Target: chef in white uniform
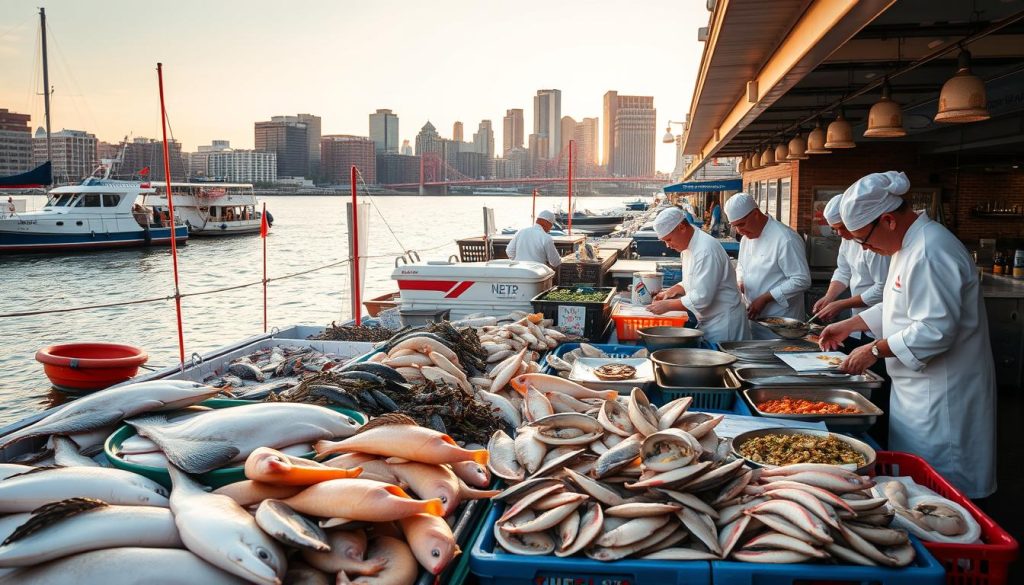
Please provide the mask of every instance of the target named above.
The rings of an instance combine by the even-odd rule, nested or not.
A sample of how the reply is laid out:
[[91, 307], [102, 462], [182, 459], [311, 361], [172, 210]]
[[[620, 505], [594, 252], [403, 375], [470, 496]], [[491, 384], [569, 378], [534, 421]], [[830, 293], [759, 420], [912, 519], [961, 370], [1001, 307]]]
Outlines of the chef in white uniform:
[[[842, 223], [840, 212], [840, 204], [844, 194], [840, 194], [830, 200], [824, 210], [824, 219], [842, 238], [837, 260], [837, 267], [834, 272], [827, 292], [814, 306], [812, 312], [823, 321], [831, 321], [843, 311], [849, 308], [855, 316], [865, 308], [873, 306], [881, 302], [890, 262], [890, 258], [865, 249], [852, 240], [852, 236]], [[838, 296], [849, 288], [851, 297], [837, 301]]]
[[892, 171], [864, 176], [845, 193], [840, 209], [843, 222], [856, 240], [867, 249], [892, 257], [882, 302], [852, 318], [826, 327], [821, 336], [821, 347], [832, 350], [854, 331], [872, 331], [877, 341], [854, 350], [841, 367], [849, 373], [861, 373], [883, 357], [892, 380], [889, 435], [889, 448], [920, 455], [970, 498], [985, 498], [996, 490], [996, 383], [986, 315], [977, 268], [963, 244], [947, 228], [916, 212], [900, 196], [910, 188], [905, 174]]
[[811, 282], [804, 242], [795, 231], [760, 211], [751, 196], [745, 193], [736, 193], [725, 202], [725, 212], [730, 223], [743, 238], [740, 243], [739, 256], [736, 270], [740, 291], [749, 300], [748, 315], [751, 319], [769, 317], [786, 317], [804, 320], [804, 293], [810, 287]]
[[537, 214], [535, 225], [522, 229], [517, 232], [506, 248], [506, 252], [509, 258], [513, 260], [538, 262], [556, 269], [561, 263], [561, 258], [549, 233], [555, 221], [554, 214], [548, 210], [543, 210]]
[[697, 328], [704, 332], [704, 339], [714, 342], [742, 340], [750, 338], [749, 322], [737, 287], [735, 272], [721, 243], [685, 220], [685, 213], [677, 207], [673, 207], [660, 212], [654, 223], [655, 232], [669, 247], [681, 253], [683, 281], [658, 293], [648, 310], [656, 314], [687, 309], [693, 312], [698, 320]]

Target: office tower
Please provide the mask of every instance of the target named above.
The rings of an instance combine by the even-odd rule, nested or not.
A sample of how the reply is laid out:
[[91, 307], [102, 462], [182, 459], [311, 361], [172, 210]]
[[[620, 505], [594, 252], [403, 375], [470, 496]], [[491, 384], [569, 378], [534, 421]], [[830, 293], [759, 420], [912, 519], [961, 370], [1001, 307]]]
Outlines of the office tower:
[[377, 174], [377, 182], [382, 185], [408, 183], [415, 183], [419, 181], [421, 157], [412, 155], [410, 146], [408, 154], [382, 153], [376, 154]]
[[297, 116], [275, 116], [269, 121], [255, 122], [255, 149], [262, 152], [274, 152], [277, 156], [277, 172], [278, 178], [293, 177], [306, 177], [309, 172], [309, 153], [308, 130], [307, 124], [299, 121]]
[[321, 117], [310, 114], [297, 114], [298, 121], [306, 124], [307, 128], [308, 160], [308, 173], [305, 177], [315, 179], [320, 176], [321, 154]]
[[[559, 151], [562, 159], [566, 159], [568, 156], [568, 145], [571, 140], [574, 140], [575, 136], [576, 121], [570, 116], [562, 116], [560, 123], [560, 137]], [[577, 144], [575, 148], [579, 149], [579, 144]]]
[[399, 121], [398, 116], [389, 109], [379, 109], [374, 113], [369, 115], [369, 135], [375, 146], [376, 153], [398, 153]]
[[460, 120], [453, 123], [453, 129], [452, 140], [459, 142], [463, 142], [464, 130], [463, 124]]
[[224, 181], [238, 183], [273, 183], [277, 181], [277, 169], [276, 154], [271, 152], [262, 152], [254, 150], [233, 150], [228, 148], [215, 151], [206, 152], [206, 162], [205, 171], [208, 178]]
[[475, 152], [483, 154], [486, 159], [493, 158], [495, 153], [495, 144], [493, 127], [491, 120], [482, 120], [479, 125], [478, 130], [473, 136], [473, 143]]
[[507, 156], [512, 149], [524, 149], [524, 113], [522, 109], [508, 109], [503, 119], [503, 156]]
[[328, 135], [322, 137], [321, 142], [323, 176], [329, 182], [333, 184], [348, 184], [350, 179], [351, 167], [356, 166], [362, 179], [366, 184], [376, 184], [377, 180], [375, 151], [376, 145], [374, 141], [366, 137], [347, 135]]
[[556, 89], [543, 89], [538, 91], [534, 99], [534, 134], [546, 139], [548, 147], [548, 158], [554, 159], [558, 157], [558, 149], [561, 144], [561, 91]]
[[409, 140], [403, 140], [400, 155], [411, 156], [414, 154], [412, 146], [410, 144]]
[[603, 124], [602, 139], [601, 164], [611, 175], [614, 157], [614, 125], [618, 101], [616, 91], [607, 91], [603, 98]]
[[0, 176], [9, 176], [28, 171], [32, 168], [33, 154], [33, 146], [29, 115], [15, 113], [5, 109], [0, 109]]
[[578, 176], [596, 176], [599, 162], [598, 152], [599, 138], [599, 118], [584, 118], [581, 122], [577, 123], [574, 130], [574, 139], [576, 143], [576, 149], [575, 153], [577, 162], [576, 168]]
[[[51, 134], [52, 175], [55, 183], [70, 183], [77, 182], [91, 175], [98, 163], [96, 154], [97, 140], [94, 135], [83, 131], [65, 129]], [[46, 139], [46, 133], [43, 128], [39, 128], [33, 140], [33, 167], [45, 163], [47, 154]]]
[[435, 154], [439, 156], [442, 154], [443, 148], [442, 140], [432, 123], [428, 121], [417, 135], [415, 141], [415, 155], [422, 156], [426, 154]]
[[[165, 173], [162, 140], [158, 140], [141, 137], [137, 137], [124, 148], [123, 160], [116, 174], [118, 178], [130, 179], [139, 177], [138, 173], [143, 169], [150, 168], [146, 178], [156, 181], [165, 181]], [[184, 181], [186, 177], [184, 161], [181, 144], [175, 140], [168, 140], [169, 159], [172, 181]]]
[[[187, 159], [189, 168], [187, 173], [190, 178], [216, 176], [209, 173], [208, 163], [210, 154], [230, 150], [230, 141], [226, 140], [213, 140], [210, 145], [201, 145], [197, 147], [197, 152], [187, 154]], [[276, 167], [275, 169], [275, 181], [276, 179]], [[276, 156], [274, 160], [276, 166]]]
[[602, 161], [611, 176], [653, 176], [655, 167], [656, 125], [656, 113], [651, 96], [629, 96], [619, 95], [614, 91], [608, 91], [604, 97], [604, 128]]

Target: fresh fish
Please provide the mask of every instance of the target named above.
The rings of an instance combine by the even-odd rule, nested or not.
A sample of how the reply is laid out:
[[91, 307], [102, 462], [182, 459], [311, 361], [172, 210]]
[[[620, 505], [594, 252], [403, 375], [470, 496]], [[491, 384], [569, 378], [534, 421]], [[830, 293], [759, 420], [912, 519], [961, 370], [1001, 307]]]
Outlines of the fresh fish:
[[624, 437], [629, 437], [637, 432], [635, 427], [630, 419], [626, 408], [622, 404], [615, 400], [605, 400], [598, 412], [598, 420], [603, 427], [609, 432]]
[[92, 498], [116, 505], [166, 507], [168, 491], [161, 485], [140, 475], [123, 470], [99, 467], [70, 467], [66, 468], [38, 468], [24, 474], [9, 477], [0, 483], [0, 512], [5, 514], [32, 511], [46, 504], [76, 497]]
[[640, 388], [633, 388], [627, 406], [627, 414], [636, 431], [646, 436], [656, 433], [658, 430], [658, 417], [657, 412], [651, 405], [646, 396]]
[[160, 380], [131, 384], [99, 391], [59, 407], [51, 414], [28, 426], [8, 434], [0, 439], [0, 450], [20, 441], [33, 437], [56, 434], [65, 435], [81, 433], [116, 423], [123, 419], [147, 412], [173, 410], [197, 403], [219, 393], [218, 389], [195, 382], [171, 380]]
[[488, 467], [496, 476], [511, 481], [520, 481], [525, 477], [524, 470], [517, 459], [514, 441], [502, 429], [494, 432], [488, 444], [489, 459]]
[[405, 381], [399, 373], [393, 368], [386, 365], [368, 362], [354, 362], [341, 368], [340, 372], [367, 372], [375, 375], [385, 380], [398, 384], [404, 385]]
[[634, 518], [669, 515], [674, 513], [683, 507], [678, 504], [656, 503], [650, 503], [637, 502], [623, 504], [607, 508], [604, 512], [606, 516], [613, 517]]
[[666, 489], [655, 489], [654, 491], [668, 496], [672, 499], [695, 511], [703, 513], [715, 519], [719, 519], [719, 512], [706, 503], [706, 502], [695, 495], [689, 493]]
[[646, 554], [639, 558], [646, 560], [679, 561], [719, 560], [719, 556], [712, 553], [689, 548], [666, 548], [661, 550]]
[[615, 561], [651, 548], [669, 538], [678, 531], [673, 523], [669, 522], [656, 530], [646, 535], [640, 540], [628, 545], [612, 547], [604, 547], [596, 544], [584, 551], [588, 558], [605, 562]]
[[557, 507], [544, 511], [539, 515], [529, 521], [507, 525], [503, 530], [510, 534], [517, 534], [533, 532], [540, 532], [553, 528], [559, 524], [586, 500], [586, 496], [578, 494], [566, 494], [569, 495], [582, 496], [566, 502]]
[[279, 542], [293, 547], [324, 552], [330, 550], [324, 531], [316, 524], [293, 510], [278, 500], [272, 499], [265, 499], [259, 506], [255, 514], [255, 521], [262, 530]]
[[595, 465], [595, 474], [598, 479], [607, 477], [627, 466], [632, 465], [637, 459], [640, 454], [642, 446], [642, 435], [636, 434], [619, 443], [604, 453], [599, 456]]
[[282, 402], [245, 405], [233, 408], [215, 410], [180, 423], [163, 425], [151, 417], [127, 420], [141, 434], [155, 441], [174, 465], [189, 473], [205, 473], [233, 461], [242, 461], [259, 447], [279, 448], [301, 442], [310, 442], [320, 439], [351, 436], [360, 425], [354, 418], [320, 406]]
[[800, 539], [802, 534], [797, 534], [787, 527], [781, 527], [773, 525], [771, 516], [775, 516], [784, 520], [817, 542], [825, 543], [834, 542], [824, 523], [797, 503], [784, 500], [770, 500], [746, 511], [749, 514], [778, 531]]
[[546, 397], [535, 388], [532, 387], [528, 389], [524, 402], [524, 414], [527, 421], [534, 422], [548, 416], [555, 414], [553, 407]]
[[246, 477], [251, 480], [280, 485], [305, 486], [314, 484], [325, 480], [358, 477], [362, 470], [358, 467], [351, 469], [338, 468], [326, 466], [315, 461], [287, 455], [277, 450], [265, 447], [260, 447], [255, 450], [247, 457], [244, 468]]
[[526, 349], [524, 348], [500, 364], [493, 372], [494, 378], [490, 388], [490, 392], [497, 392], [505, 389], [510, 382], [517, 374], [525, 356]]
[[119, 455], [121, 459], [126, 462], [142, 466], [166, 469], [170, 464], [166, 456], [161, 452], [152, 452], [148, 453], [128, 454]]
[[105, 585], [137, 585], [145, 583], [166, 583], [170, 579], [178, 583], [188, 583], [210, 585], [243, 585], [251, 581], [225, 572], [185, 549], [126, 547], [97, 550], [66, 557], [20, 570], [0, 578], [0, 584], [67, 585], [71, 576], [71, 582], [86, 584], [101, 583]]
[[455, 557], [461, 553], [451, 529], [443, 518], [426, 514], [418, 514], [398, 520], [402, 530], [412, 552], [421, 566], [425, 568], [431, 575], [439, 575]]
[[762, 486], [766, 496], [771, 491], [779, 489], [796, 489], [808, 492], [816, 497], [822, 502], [835, 508], [840, 508], [852, 514], [854, 513], [854, 509], [843, 499], [831, 492], [827, 490], [802, 483], [790, 481], [775, 481]]
[[205, 560], [231, 573], [257, 583], [278, 585], [286, 570], [285, 553], [276, 542], [262, 531], [250, 514], [230, 497], [205, 492], [204, 488], [172, 465], [169, 469], [173, 487], [170, 498], [170, 506], [182, 540], [188, 549]]
[[512, 521], [495, 524], [493, 530], [495, 538], [504, 549], [513, 554], [527, 556], [547, 555], [555, 550], [555, 542], [546, 532], [512, 533], [507, 532], [507, 528], [515, 527], [517, 522], [527, 522], [533, 519], [533, 514], [526, 510]]
[[65, 467], [78, 466], [100, 466], [93, 459], [80, 454], [78, 447], [71, 439], [57, 435], [51, 436], [51, 441], [54, 447], [54, 455], [57, 465]]
[[879, 564], [851, 549], [836, 543], [830, 543], [824, 545], [825, 550], [837, 559], [846, 562], [866, 566], [877, 566]]
[[515, 501], [536, 490], [552, 485], [565, 485], [561, 480], [550, 478], [536, 478], [523, 481], [509, 487], [493, 498], [496, 501]]
[[765, 533], [755, 537], [747, 542], [743, 547], [745, 551], [762, 549], [775, 550], [787, 550], [791, 551], [815, 558], [829, 558], [827, 553], [809, 544], [805, 541], [794, 537], [778, 533]]
[[701, 542], [713, 553], [721, 556], [722, 550], [715, 524], [709, 516], [689, 509], [685, 507], [683, 509], [676, 512], [676, 516], [683, 524], [693, 537], [697, 539]]
[[418, 576], [419, 566], [408, 544], [400, 539], [386, 536], [379, 536], [372, 541], [367, 552], [368, 559], [373, 560], [384, 559], [385, 563], [384, 569], [378, 574], [371, 576], [365, 576], [354, 582], [360, 585], [412, 585]]
[[863, 479], [858, 476], [850, 477], [829, 472], [807, 471], [784, 476], [780, 475], [766, 477], [762, 475], [761, 482], [791, 481], [821, 488], [837, 494], [856, 491], [869, 488], [874, 486], [874, 482], [869, 479]]
[[491, 475], [487, 467], [473, 461], [465, 461], [450, 464], [450, 466], [457, 477], [468, 485], [473, 487], [482, 488], [488, 487], [491, 483]]
[[[462, 448], [448, 435], [413, 424], [385, 424], [368, 427], [355, 435], [339, 442], [319, 441], [314, 446], [320, 459], [330, 454], [354, 451], [386, 457], [399, 457], [407, 460], [434, 464], [455, 463], [461, 461], [474, 461], [481, 464], [487, 464], [488, 456], [486, 449], [470, 451]], [[383, 421], [383, 416], [374, 421]]]
[[516, 457], [518, 461], [526, 470], [528, 474], [532, 474], [538, 470], [541, 466], [548, 449], [548, 445], [538, 439], [539, 432], [535, 427], [529, 426], [519, 428], [514, 440], [514, 448]]
[[36, 468], [29, 465], [24, 465], [9, 463], [0, 463], [0, 481], [12, 476], [22, 474], [31, 471]]
[[89, 551], [127, 546], [136, 546], [160, 548], [184, 548], [170, 510], [151, 506], [112, 506], [98, 500], [83, 498], [73, 498], [42, 506], [0, 546], [0, 567], [30, 566], [67, 556]]
[[575, 538], [570, 545], [564, 545], [559, 547], [555, 554], [559, 557], [565, 557], [570, 556], [591, 545], [599, 536], [603, 527], [604, 521], [603, 513], [601, 505], [594, 503], [590, 503], [586, 507], [581, 516], [579, 522], [579, 526]]
[[359, 410], [361, 406], [358, 400], [342, 387], [328, 384], [311, 384], [305, 388], [311, 397], [321, 397], [325, 398], [334, 405], [351, 410]]
[[309, 487], [298, 494], [283, 500], [285, 504], [303, 514], [327, 518], [337, 517], [372, 522], [385, 522], [399, 519], [416, 513], [426, 513], [441, 516], [443, 511], [442, 502], [438, 499], [426, 500], [413, 500], [401, 487], [376, 481], [354, 478], [325, 481]]
[[477, 398], [490, 406], [490, 410], [507, 423], [512, 428], [518, 428], [523, 422], [518, 410], [509, 400], [500, 395], [484, 390], [479, 390], [476, 394]]
[[640, 453], [645, 468], [657, 472], [664, 472], [688, 465], [698, 457], [703, 451], [698, 441], [687, 432], [677, 429], [669, 429], [653, 433], [644, 438]]
[[534, 386], [543, 393], [554, 392], [560, 392], [577, 399], [592, 398], [599, 398], [607, 400], [615, 400], [619, 393], [615, 390], [595, 391], [571, 381], [554, 376], [538, 373], [528, 373], [511, 378], [510, 383], [514, 389], [524, 396], [529, 386]]
[[688, 396], [682, 398], [676, 399], [664, 405], [657, 410], [659, 430], [665, 430], [672, 427], [683, 413], [685, 413], [692, 403], [693, 398]]
[[579, 413], [560, 413], [547, 416], [533, 422], [529, 425], [537, 430], [537, 440], [549, 445], [586, 445], [603, 435], [604, 430], [600, 423], [592, 417]]
[[147, 438], [140, 435], [133, 435], [125, 439], [118, 448], [119, 454], [137, 454], [161, 452], [160, 446]]
[[895, 546], [904, 544], [910, 541], [906, 530], [874, 526], [853, 522], [844, 522], [845, 527], [876, 546]]
[[316, 552], [309, 550], [302, 550], [303, 559], [318, 570], [333, 574], [343, 572], [353, 575], [375, 575], [381, 572], [387, 564], [385, 559], [380, 558], [366, 560], [367, 540], [365, 532], [361, 530], [335, 530], [327, 534], [327, 541], [330, 547], [329, 552]]
[[412, 492], [419, 498], [425, 500], [437, 499], [441, 501], [442, 507], [442, 516], [446, 516], [454, 512], [460, 503], [460, 483], [452, 470], [446, 466], [411, 462], [391, 466], [392, 471], [402, 484], [407, 485]]
[[515, 517], [525, 510], [529, 509], [536, 503], [542, 500], [552, 494], [564, 491], [564, 485], [559, 482], [548, 485], [537, 489], [525, 495], [504, 511], [503, 515], [498, 518], [497, 523], [503, 523]]
[[792, 501], [797, 503], [816, 516], [827, 525], [838, 530], [839, 528], [839, 519], [833, 509], [823, 503], [810, 493], [801, 490], [791, 489], [781, 489], [767, 492], [768, 497], [772, 499], [782, 499]]
[[664, 487], [690, 480], [695, 477], [704, 472], [711, 466], [711, 462], [704, 461], [694, 464], [674, 469], [670, 471], [656, 474], [625, 486], [629, 489], [636, 489], [660, 487]]
[[556, 531], [558, 535], [559, 543], [558, 550], [565, 550], [569, 548], [577, 537], [580, 527], [580, 518], [579, 509], [575, 510], [559, 524]]
[[[101, 427], [88, 431], [80, 433], [68, 434], [67, 436], [77, 444], [80, 453], [87, 456], [92, 456], [102, 451], [103, 446], [106, 440], [116, 429], [120, 424], [120, 420], [118, 423]], [[201, 407], [186, 407], [188, 409]]]
[[552, 406], [555, 413], [568, 412], [585, 412], [591, 409], [590, 405], [566, 394], [558, 392], [549, 392], [544, 394]]
[[586, 453], [586, 449], [573, 450], [570, 448], [564, 448], [568, 450], [556, 456], [547, 458], [543, 464], [531, 477], [542, 477], [548, 475], [555, 474], [562, 471], [567, 467], [571, 465], [579, 459]]
[[547, 364], [555, 370], [567, 372], [572, 370], [572, 364], [569, 363], [553, 354], [548, 354], [547, 359], [546, 357]]
[[738, 476], [726, 483], [712, 503], [715, 505], [719, 505], [724, 502], [730, 501], [741, 494], [746, 487], [754, 479], [757, 474], [754, 470], [745, 469]]
[[721, 551], [721, 556], [726, 559], [737, 544], [749, 525], [752, 517], [748, 515], [743, 515], [732, 522], [724, 525], [718, 533], [719, 544]]
[[625, 499], [616, 492], [606, 485], [585, 475], [579, 473], [571, 469], [566, 469], [568, 476], [576, 483], [579, 488], [604, 505], [609, 507], [621, 505], [625, 503]]
[[604, 358], [609, 357], [608, 354], [592, 345], [585, 343], [581, 343], [579, 348], [585, 357], [592, 358]]
[[740, 550], [732, 553], [732, 558], [743, 562], [756, 563], [788, 564], [801, 563], [811, 559], [813, 557], [799, 553], [787, 550]]
[[410, 349], [423, 354], [427, 355], [431, 352], [436, 352], [453, 362], [458, 360], [457, 356], [453, 350], [448, 347], [442, 339], [436, 336], [428, 337], [424, 335], [418, 335], [415, 337], [409, 337], [392, 347], [391, 350], [395, 350]]
[[660, 516], [636, 518], [603, 533], [595, 542], [598, 547], [610, 548], [626, 546], [643, 540], [668, 523], [671, 518], [667, 515]]
[[260, 382], [264, 382], [266, 378], [262, 370], [251, 363], [244, 361], [239, 361], [228, 365], [227, 372], [244, 380], [252, 380]]

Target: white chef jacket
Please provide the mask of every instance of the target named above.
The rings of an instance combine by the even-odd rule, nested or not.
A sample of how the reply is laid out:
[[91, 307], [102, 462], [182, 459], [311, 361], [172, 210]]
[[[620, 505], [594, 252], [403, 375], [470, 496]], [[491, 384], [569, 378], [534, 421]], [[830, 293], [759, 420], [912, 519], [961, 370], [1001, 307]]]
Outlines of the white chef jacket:
[[[890, 264], [890, 258], [865, 249], [855, 241], [844, 239], [841, 244], [837, 260], [837, 267], [834, 272], [831, 280], [839, 282], [848, 287], [851, 297], [860, 295], [864, 303], [869, 307], [878, 304], [883, 299], [883, 292]], [[852, 314], [859, 314], [865, 308], [852, 308]]]
[[694, 313], [698, 320], [698, 328], [704, 332], [704, 339], [713, 342], [744, 340], [750, 338], [750, 327], [736, 282], [735, 272], [727, 254], [718, 240], [696, 228], [687, 249], [681, 252], [684, 293], [682, 299], [683, 305]]
[[750, 301], [769, 291], [774, 300], [769, 302], [761, 313], [760, 318], [775, 316], [804, 320], [804, 292], [810, 287], [811, 283], [804, 242], [796, 232], [770, 216], [759, 238], [746, 238], [741, 239], [736, 273], [738, 281], [744, 285], [746, 298]]
[[535, 224], [529, 227], [519, 230], [507, 246], [506, 251], [510, 259], [522, 261], [531, 261], [549, 265], [557, 268], [561, 263], [561, 258], [554, 244], [553, 239], [540, 225]]
[[895, 357], [886, 359], [887, 372], [892, 378], [889, 448], [914, 453], [926, 459], [934, 468], [971, 498], [987, 497], [996, 490], [996, 382], [985, 307], [976, 266], [961, 242], [944, 227], [922, 214], [905, 234], [902, 247], [892, 258], [882, 303], [863, 311], [860, 316], [878, 338], [886, 338]]

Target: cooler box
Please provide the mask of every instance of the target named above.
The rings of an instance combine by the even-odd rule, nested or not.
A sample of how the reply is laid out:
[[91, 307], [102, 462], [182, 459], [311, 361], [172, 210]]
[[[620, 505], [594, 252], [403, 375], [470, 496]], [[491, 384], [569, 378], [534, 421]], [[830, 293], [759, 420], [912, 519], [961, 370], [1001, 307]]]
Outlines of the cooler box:
[[450, 309], [451, 320], [458, 320], [475, 313], [497, 316], [504, 315], [514, 310], [532, 312], [531, 299], [552, 287], [555, 273], [549, 266], [532, 262], [505, 260], [493, 260], [488, 262], [454, 263], [443, 261], [433, 261], [399, 266], [392, 272], [392, 279], [396, 281], [400, 291], [401, 311]]

